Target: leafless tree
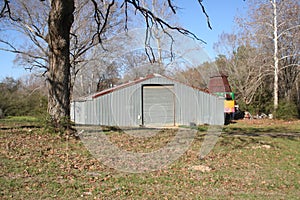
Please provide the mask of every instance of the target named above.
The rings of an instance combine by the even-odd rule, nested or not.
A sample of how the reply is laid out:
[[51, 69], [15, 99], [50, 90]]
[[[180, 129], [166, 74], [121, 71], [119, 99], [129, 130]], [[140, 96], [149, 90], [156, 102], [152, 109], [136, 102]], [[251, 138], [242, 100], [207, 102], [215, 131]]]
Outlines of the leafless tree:
[[242, 101], [247, 105], [251, 103], [255, 97], [258, 90], [261, 86], [266, 77], [271, 74], [266, 71], [266, 65], [261, 63], [262, 57], [258, 52], [256, 48], [250, 46], [250, 41], [244, 39], [240, 40], [236, 34], [228, 34], [224, 33], [220, 35], [219, 42], [214, 45], [216, 50], [220, 56], [215, 60], [221, 73], [228, 75], [229, 80], [232, 86], [236, 92], [236, 97]]
[[246, 104], [252, 103], [253, 99], [258, 98], [262, 91], [267, 94], [270, 88], [273, 94], [273, 104], [274, 112], [278, 107], [279, 98], [284, 99], [291, 100], [293, 95], [297, 90], [297, 79], [300, 73], [299, 68], [299, 41], [300, 25], [299, 10], [300, 6], [296, 1], [288, 0], [270, 0], [266, 1], [248, 0], [248, 14], [244, 17], [236, 16], [237, 26], [234, 33], [221, 35], [219, 41], [215, 46], [219, 53], [224, 56], [219, 57], [218, 61], [223, 60], [222, 64], [225, 72], [228, 73], [230, 80], [237, 92], [237, 96], [242, 98]]
[[[48, 32], [44, 39], [48, 46], [48, 53], [47, 51], [48, 63], [47, 79], [48, 83], [48, 112], [51, 116], [53, 125], [59, 128], [68, 128], [68, 122], [66, 127], [63, 122], [69, 118], [70, 114], [70, 104], [71, 84], [70, 77], [72, 65], [71, 66], [70, 51], [71, 46], [70, 43], [71, 32], [74, 21], [74, 16], [76, 12], [75, 1], [73, 0], [51, 0], [49, 5], [50, 7], [47, 20], [48, 24], [47, 30]], [[153, 26], [157, 26], [164, 30], [167, 28], [177, 31], [185, 35], [196, 37], [197, 36], [185, 29], [177, 26], [173, 26], [169, 23], [153, 13], [152, 11], [142, 6], [138, 0], [123, 0], [121, 6], [124, 11], [125, 19], [125, 30], [128, 19], [128, 7], [131, 6], [144, 18], [147, 29], [146, 40], [149, 36], [149, 32]], [[90, 0], [93, 5], [93, 16], [96, 28], [91, 40], [92, 45], [95, 42], [101, 43], [106, 29], [110, 20], [110, 16], [115, 4], [116, 4], [115, 0], [105, 1], [106, 5], [103, 4], [104, 1]], [[22, 16], [17, 21], [15, 18], [15, 12], [10, 6], [14, 4], [6, 0], [2, 0], [2, 7], [0, 15], [1, 21], [6, 20], [23, 22]], [[171, 0], [168, 0], [169, 9], [176, 15], [176, 8]], [[201, 7], [204, 14], [208, 17], [202, 4], [202, 1], [198, 0], [199, 4]], [[40, 0], [42, 4], [46, 4], [44, 0]], [[38, 29], [34, 29], [37, 34], [39, 33]], [[27, 1], [23, 1], [25, 5]]]
[[[259, 54], [265, 56], [260, 60], [264, 63], [260, 65], [266, 64], [270, 65], [266, 71], [273, 73], [273, 86], [274, 110], [278, 109], [278, 102], [280, 95], [285, 98], [290, 98], [291, 90], [293, 89], [300, 72], [299, 69], [299, 54], [300, 56], [299, 41], [300, 24], [299, 11], [300, 6], [299, 2], [290, 0], [280, 0], [258, 1], [252, 0], [254, 1], [248, 1], [249, 7], [248, 19], [241, 20], [240, 24], [244, 31], [248, 32], [247, 36], [256, 47], [260, 49]], [[283, 86], [280, 89], [279, 85]]]

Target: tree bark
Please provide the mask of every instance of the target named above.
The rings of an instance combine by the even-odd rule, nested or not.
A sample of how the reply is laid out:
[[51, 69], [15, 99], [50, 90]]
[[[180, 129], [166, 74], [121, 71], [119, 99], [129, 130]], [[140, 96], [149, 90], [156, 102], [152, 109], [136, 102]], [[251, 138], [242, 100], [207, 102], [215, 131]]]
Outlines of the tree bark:
[[278, 49], [278, 41], [277, 18], [277, 5], [276, 0], [271, 0], [271, 3], [273, 7], [273, 26], [274, 30], [273, 34], [274, 48], [274, 53], [273, 57], [274, 61], [274, 111], [276, 111], [278, 107], [278, 80], [279, 66]]
[[297, 104], [299, 116], [300, 118], [300, 90], [299, 85], [300, 87], [299, 82], [300, 84], [300, 78], [299, 80], [300, 76], [299, 74], [296, 80], [296, 88], [297, 100]]
[[48, 35], [47, 40], [49, 47], [49, 70], [47, 75], [48, 85], [47, 83], [48, 91], [48, 112], [51, 118], [51, 121], [56, 128], [61, 128], [66, 126], [65, 122], [69, 123], [70, 109], [70, 69], [71, 67], [69, 54], [70, 40], [70, 31], [74, 20], [73, 13], [75, 8], [74, 5], [74, 0], [51, 0], [51, 10], [49, 14], [48, 25]]

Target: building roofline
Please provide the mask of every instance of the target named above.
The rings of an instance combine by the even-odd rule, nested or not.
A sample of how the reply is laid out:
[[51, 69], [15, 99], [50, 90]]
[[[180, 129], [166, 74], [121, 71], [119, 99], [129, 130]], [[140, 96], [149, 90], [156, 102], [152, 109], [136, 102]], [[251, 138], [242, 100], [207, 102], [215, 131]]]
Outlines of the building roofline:
[[110, 93], [117, 90], [125, 88], [130, 86], [144, 81], [155, 77], [158, 77], [157, 74], [151, 74], [145, 77], [141, 77], [137, 79], [136, 79], [133, 81], [129, 81], [120, 85], [118, 85], [114, 87], [106, 89], [102, 91], [95, 93], [97, 94], [92, 95], [92, 98], [96, 98], [103, 95]]
[[117, 90], [119, 90], [136, 84], [153, 78], [158, 77], [162, 77], [170, 80], [187, 86], [200, 91], [207, 93], [209, 93], [209, 91], [205, 89], [200, 88], [192, 86], [186, 83], [181, 82], [173, 78], [168, 77], [168, 76], [157, 74], [151, 74], [145, 77], [141, 77], [132, 81], [127, 82], [120, 85], [118, 85], [114, 87], [106, 89], [102, 91], [98, 92], [95, 94], [91, 95], [92, 98], [96, 98], [113, 92]]
[[210, 76], [210, 78], [221, 77], [227, 77], [229, 76], [223, 73], [219, 74]]
[[205, 89], [193, 86], [187, 83], [185, 83], [181, 81], [179, 81], [173, 78], [168, 77], [164, 75], [160, 75], [160, 76], [175, 82], [182, 84], [197, 90], [201, 91], [205, 93], [209, 93], [210, 94], [208, 90], [209, 89]]

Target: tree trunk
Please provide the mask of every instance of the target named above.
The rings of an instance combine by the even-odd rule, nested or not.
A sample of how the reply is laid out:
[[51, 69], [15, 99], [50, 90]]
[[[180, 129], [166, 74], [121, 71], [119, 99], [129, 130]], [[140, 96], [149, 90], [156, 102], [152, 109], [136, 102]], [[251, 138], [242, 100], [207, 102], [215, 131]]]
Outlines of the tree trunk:
[[296, 88], [297, 100], [297, 104], [299, 116], [300, 118], [300, 90], [299, 85], [300, 87], [299, 82], [300, 84], [300, 78], [299, 80], [300, 75], [299, 74], [296, 80]]
[[274, 53], [273, 57], [274, 61], [274, 111], [276, 111], [278, 107], [278, 89], [279, 91], [278, 84], [278, 79], [279, 67], [278, 50], [278, 32], [277, 27], [278, 29], [277, 20], [277, 9], [276, 0], [272, 0], [271, 2], [273, 7], [273, 26], [274, 30], [273, 34], [274, 46]]
[[57, 128], [66, 128], [65, 122], [69, 123], [70, 109], [70, 88], [71, 84], [70, 79], [70, 69], [71, 67], [69, 54], [70, 42], [70, 31], [74, 20], [73, 13], [75, 8], [74, 5], [74, 0], [51, 0], [51, 10], [49, 14], [48, 25], [48, 33], [49, 57], [49, 70], [47, 75], [48, 85], [47, 83], [48, 91], [48, 113], [50, 114], [53, 125]]

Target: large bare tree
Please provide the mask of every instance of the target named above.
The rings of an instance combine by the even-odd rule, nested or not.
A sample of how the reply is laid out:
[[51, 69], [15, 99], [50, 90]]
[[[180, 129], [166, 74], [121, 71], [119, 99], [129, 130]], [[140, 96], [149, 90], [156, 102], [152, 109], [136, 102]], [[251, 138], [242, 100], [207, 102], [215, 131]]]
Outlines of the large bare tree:
[[[278, 110], [279, 100], [284, 100], [291, 101], [296, 98], [298, 89], [297, 86], [300, 74], [299, 56], [300, 54], [300, 20], [299, 15], [300, 7], [299, 2], [291, 0], [267, 0], [263, 1], [255, 0], [248, 0], [248, 11], [246, 17], [236, 16], [237, 25], [235, 29], [235, 33], [221, 35], [219, 41], [215, 46], [219, 53], [223, 55], [219, 57], [218, 61], [223, 60], [224, 69], [229, 76], [234, 87], [237, 91], [238, 97], [242, 97], [244, 103], [249, 104], [256, 100], [262, 100], [261, 97], [267, 94], [266, 98], [270, 101], [273, 97], [273, 111]], [[300, 104], [298, 99], [298, 106]]]
[[265, 79], [269, 74], [265, 67], [268, 66], [261, 62], [262, 56], [258, 53], [258, 49], [250, 45], [250, 41], [244, 38], [241, 40], [238, 35], [233, 33], [229, 34], [224, 33], [219, 36], [219, 42], [214, 45], [214, 47], [219, 54], [216, 60], [216, 63], [221, 73], [228, 75], [229, 80], [236, 94], [236, 98], [242, 101], [246, 105], [251, 104], [255, 98], [258, 90], [262, 85], [262, 84]]
[[285, 98], [289, 99], [292, 90], [300, 73], [299, 57], [300, 53], [299, 43], [300, 39], [300, 21], [299, 14], [300, 6], [299, 2], [291, 0], [276, 0], [260, 1], [252, 0], [248, 2], [249, 11], [246, 19], [242, 20], [240, 24], [244, 31], [248, 33], [246, 38], [250, 39], [252, 44], [259, 49], [259, 53], [265, 57], [261, 59], [261, 64], [269, 64], [268, 70], [273, 73], [273, 104], [274, 110], [277, 110], [279, 98]]
[[[10, 30], [9, 35], [5, 35], [8, 31], [1, 31], [0, 43], [1, 45], [0, 49], [7, 51], [12, 52], [17, 54], [15, 61], [18, 66], [23, 66], [28, 69], [42, 75], [48, 71], [48, 47], [46, 39], [48, 32], [48, 26], [47, 22], [48, 14], [50, 10], [50, 6], [49, 2], [42, 2], [34, 0], [30, 0], [26, 1], [16, 0], [13, 5], [14, 15], [16, 19], [25, 19], [21, 21], [12, 21], [4, 20], [0, 21], [5, 25], [5, 30]], [[86, 67], [91, 65], [91, 62], [95, 62], [95, 59], [100, 60], [105, 57], [103, 48], [99, 47], [99, 43], [94, 35], [97, 29], [96, 25], [93, 18], [94, 13], [93, 10], [94, 6], [90, 0], [84, 0], [82, 1], [75, 1], [76, 8], [76, 12], [74, 12], [74, 22], [71, 29], [70, 46], [71, 80], [71, 88], [72, 88], [80, 71], [86, 70]], [[107, 40], [108, 37], [121, 31], [121, 27], [120, 12], [117, 13], [117, 5], [116, 3], [112, 9], [109, 21], [104, 32], [103, 42]], [[104, 3], [102, 10], [107, 8], [108, 5]]]
[[[76, 13], [75, 0], [50, 0], [50, 10], [47, 16], [48, 33], [44, 39], [48, 46], [48, 64], [49, 64], [47, 73], [48, 89], [48, 112], [51, 117], [52, 123], [55, 127], [62, 128], [68, 128], [69, 122], [70, 108], [71, 80], [70, 76], [71, 70], [70, 47], [71, 28], [72, 28], [74, 21], [74, 14]], [[151, 31], [151, 27], [157, 26], [163, 29], [163, 30], [167, 28], [175, 30], [183, 34], [196, 37], [193, 33], [183, 28], [177, 26], [173, 26], [163, 19], [158, 16], [150, 10], [142, 6], [138, 0], [124, 0], [119, 8], [124, 10], [125, 22], [125, 29], [127, 28], [126, 23], [128, 20], [128, 7], [131, 6], [144, 18], [148, 32]], [[91, 40], [92, 45], [95, 42], [101, 43], [104, 36], [103, 34], [108, 25], [111, 13], [116, 1], [105, 1], [105, 9], [101, 9], [104, 7], [103, 1], [91, 0], [90, 1], [93, 5], [93, 16], [96, 29]], [[16, 22], [21, 24], [24, 20], [22, 17], [15, 17], [13, 8], [14, 2], [11, 3], [7, 0], [2, 0], [0, 14], [1, 20], [8, 20], [11, 22]], [[168, 6], [172, 13], [176, 15], [176, 8], [171, 0], [167, 0]], [[201, 8], [204, 14], [207, 15], [201, 1], [198, 1]], [[35, 33], [39, 33], [38, 27]], [[21, 2], [26, 4], [26, 0]], [[39, 1], [43, 2], [46, 0], [41, 0]]]

